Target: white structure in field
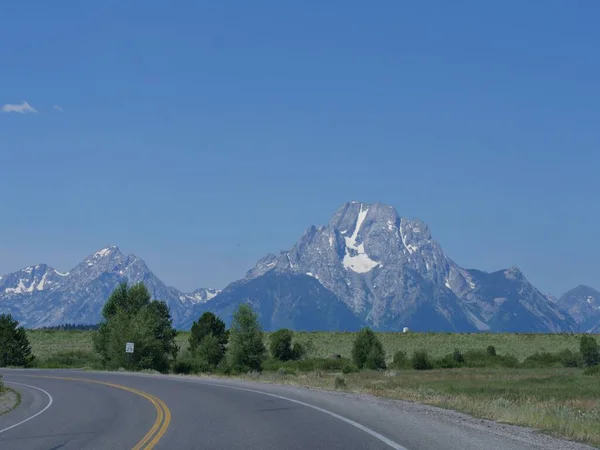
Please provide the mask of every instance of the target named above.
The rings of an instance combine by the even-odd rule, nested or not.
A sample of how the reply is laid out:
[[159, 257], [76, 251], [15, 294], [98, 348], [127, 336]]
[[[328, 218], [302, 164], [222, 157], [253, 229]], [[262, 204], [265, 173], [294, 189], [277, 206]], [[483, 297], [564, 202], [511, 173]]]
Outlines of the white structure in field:
[[404, 333], [408, 333], [409, 329], [408, 327], [404, 327], [402, 331]]

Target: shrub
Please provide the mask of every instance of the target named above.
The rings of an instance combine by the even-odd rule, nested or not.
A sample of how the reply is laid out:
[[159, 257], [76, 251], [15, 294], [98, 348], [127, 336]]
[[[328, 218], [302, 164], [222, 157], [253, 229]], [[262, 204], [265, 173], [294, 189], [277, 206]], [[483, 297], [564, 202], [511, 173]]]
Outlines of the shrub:
[[293, 332], [288, 329], [281, 329], [276, 331], [269, 336], [271, 357], [272, 356], [282, 361], [286, 361], [294, 359], [294, 352], [292, 346]]
[[462, 353], [458, 348], [456, 348], [453, 353], [453, 360], [458, 364], [463, 364], [465, 361], [464, 355]]
[[226, 358], [223, 358], [219, 364], [216, 369], [216, 372], [223, 375], [231, 375], [233, 372], [231, 367], [229, 363]]
[[359, 369], [366, 368], [375, 370], [385, 368], [385, 353], [381, 342], [374, 332], [368, 328], [363, 328], [357, 335], [354, 341], [352, 351], [352, 359], [354, 363]]
[[580, 344], [580, 352], [584, 361], [585, 365], [589, 367], [594, 366], [600, 363], [600, 352], [598, 344], [596, 340], [591, 336], [585, 335], [581, 337]]
[[358, 366], [357, 368], [356, 365], [352, 364], [345, 364], [342, 368], [342, 373], [345, 374], [355, 373], [359, 372]]
[[532, 355], [528, 356], [523, 362], [523, 367], [550, 367], [562, 365], [559, 355], [548, 352], [537, 352]]
[[248, 304], [241, 304], [233, 315], [233, 320], [230, 328], [229, 345], [227, 352], [229, 365], [233, 371], [239, 371], [246, 372], [250, 370], [255, 370], [260, 371], [266, 352], [263, 340], [263, 332], [259, 322], [257, 315]]
[[297, 375], [297, 374], [296, 370], [292, 368], [280, 367], [278, 371], [279, 376], [282, 378], [283, 378], [288, 375], [292, 375], [293, 376]]
[[347, 386], [346, 380], [343, 376], [337, 375], [336, 376], [334, 380], [335, 389], [345, 389]]
[[493, 367], [507, 367], [512, 368], [520, 366], [517, 358], [512, 355], [496, 355], [498, 354], [491, 355], [487, 349], [485, 350], [470, 350], [464, 353], [465, 365], [472, 368]]
[[392, 366], [393, 368], [400, 369], [408, 368], [409, 366], [409, 362], [410, 362], [407, 356], [407, 353], [404, 351], [398, 350], [400, 351], [396, 351], [393, 357]]
[[292, 360], [283, 362], [274, 358], [269, 358], [263, 362], [262, 367], [264, 371], [273, 372], [277, 371], [281, 367], [292, 369], [301, 372], [323, 371], [332, 372], [338, 372], [342, 370], [344, 366], [353, 363], [348, 359], [344, 358], [338, 359], [318, 358], [314, 358], [299, 360]]
[[494, 346], [493, 345], [489, 345], [486, 350], [487, 355], [490, 356], [496, 356], [496, 350]]
[[569, 349], [564, 349], [558, 353], [559, 360], [564, 367], [583, 367], [584, 363], [581, 353], [575, 352]]
[[427, 351], [423, 350], [418, 350], [413, 353], [412, 361], [412, 367], [416, 370], [431, 370], [433, 367], [428, 355]]
[[65, 350], [54, 353], [43, 359], [37, 361], [37, 367], [50, 368], [81, 368], [85, 367], [98, 368], [102, 367], [102, 362], [99, 356], [92, 352], [84, 350]]
[[497, 358], [498, 364], [498, 365], [509, 368], [515, 368], [519, 366], [519, 360], [513, 355], [502, 355]]
[[437, 359], [434, 363], [435, 367], [444, 368], [446, 369], [451, 368], [456, 368], [461, 366], [461, 363], [457, 362], [454, 354], [449, 354]]
[[594, 365], [596, 366], [591, 366], [584, 369], [583, 374], [589, 376], [600, 376], [600, 365]]
[[189, 374], [195, 372], [195, 370], [194, 363], [190, 360], [178, 360], [173, 363], [173, 367], [172, 369], [174, 373], [179, 374]]

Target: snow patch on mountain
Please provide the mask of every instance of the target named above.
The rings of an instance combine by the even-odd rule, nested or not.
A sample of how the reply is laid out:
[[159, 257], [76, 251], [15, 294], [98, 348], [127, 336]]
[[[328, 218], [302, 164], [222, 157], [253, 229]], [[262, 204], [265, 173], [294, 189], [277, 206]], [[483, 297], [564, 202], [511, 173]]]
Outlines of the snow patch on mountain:
[[362, 203], [358, 215], [354, 231], [350, 237], [346, 237], [344, 238], [346, 246], [345, 250], [345, 254], [342, 262], [344, 267], [358, 273], [366, 273], [381, 264], [373, 260], [365, 253], [364, 243], [357, 244], [358, 234], [366, 217], [368, 212], [368, 207], [363, 210]]

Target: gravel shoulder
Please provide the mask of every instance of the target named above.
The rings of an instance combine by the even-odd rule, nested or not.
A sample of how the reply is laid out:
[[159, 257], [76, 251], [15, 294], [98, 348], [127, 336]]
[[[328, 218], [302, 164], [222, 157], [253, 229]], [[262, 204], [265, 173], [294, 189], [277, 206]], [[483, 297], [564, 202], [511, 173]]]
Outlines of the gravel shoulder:
[[18, 406], [20, 401], [18, 393], [10, 388], [6, 388], [3, 392], [0, 393], [0, 415], [7, 413], [11, 411]]

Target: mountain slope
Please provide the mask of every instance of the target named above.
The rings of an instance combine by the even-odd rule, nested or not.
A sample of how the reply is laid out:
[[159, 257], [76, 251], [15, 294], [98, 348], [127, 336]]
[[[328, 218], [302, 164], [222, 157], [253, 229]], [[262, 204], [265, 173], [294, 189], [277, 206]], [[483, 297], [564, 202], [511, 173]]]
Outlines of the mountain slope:
[[334, 331], [355, 331], [361, 328], [362, 323], [343, 302], [339, 301], [332, 292], [323, 287], [316, 279], [307, 275], [299, 274], [269, 272], [263, 276], [233, 283], [216, 296], [214, 300], [202, 306], [194, 315], [198, 316], [205, 311], [211, 311], [217, 313], [229, 326], [234, 311], [240, 303], [249, 303], [258, 314], [262, 325], [265, 330], [275, 330], [281, 328], [287, 328], [311, 331], [327, 330]]
[[[417, 330], [462, 331], [490, 330], [499, 331], [553, 331], [572, 330], [575, 325], [572, 320], [529, 283], [516, 268], [490, 274], [483, 272], [463, 269], [446, 256], [441, 247], [433, 238], [427, 225], [419, 220], [410, 220], [399, 216], [395, 209], [388, 205], [351, 202], [344, 205], [334, 214], [327, 225], [310, 227], [293, 247], [276, 255], [270, 254], [261, 259], [242, 281], [233, 284], [227, 289], [229, 301], [243, 302], [243, 287], [251, 280], [260, 280], [267, 289], [270, 283], [285, 283], [289, 274], [306, 275], [315, 279], [341, 301], [364, 323], [381, 330], [397, 330], [405, 326]], [[219, 304], [219, 295], [212, 306]]]
[[153, 298], [164, 301], [168, 304], [176, 326], [189, 320], [194, 311], [194, 306], [206, 302], [219, 292], [211, 289], [199, 289], [190, 294], [185, 294], [172, 287], [167, 286], [153, 274], [143, 261], [134, 255], [125, 255], [115, 246], [110, 246], [90, 255], [69, 272], [63, 274], [44, 264], [26, 268], [0, 278], [0, 312], [9, 312], [25, 326], [32, 328], [70, 323], [93, 324], [99, 322], [101, 309], [111, 293], [120, 282], [126, 281], [130, 283], [143, 282], [148, 288]]
[[600, 332], [600, 292], [588, 286], [580, 285], [569, 291], [560, 297], [557, 302], [558, 306], [565, 310], [572, 316], [579, 326], [579, 331], [586, 332]]

